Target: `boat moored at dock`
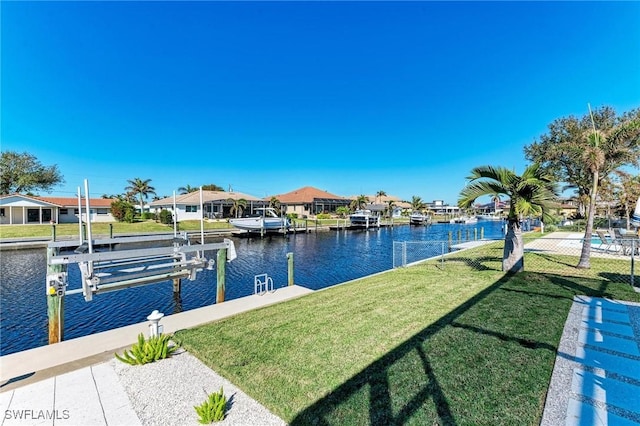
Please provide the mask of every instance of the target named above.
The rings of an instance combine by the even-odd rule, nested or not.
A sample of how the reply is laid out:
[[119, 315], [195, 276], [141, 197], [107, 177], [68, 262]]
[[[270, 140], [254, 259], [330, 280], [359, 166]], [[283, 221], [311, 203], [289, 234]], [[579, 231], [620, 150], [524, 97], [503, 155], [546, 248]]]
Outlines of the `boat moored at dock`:
[[426, 215], [422, 213], [417, 212], [410, 214], [410, 224], [413, 225], [426, 225], [430, 223], [431, 219], [429, 215]]
[[251, 232], [279, 232], [286, 231], [291, 225], [287, 217], [279, 217], [274, 208], [268, 207], [255, 209], [258, 214], [253, 216], [233, 219], [229, 219], [229, 223], [233, 226], [239, 229]]
[[349, 217], [350, 224], [352, 228], [361, 227], [366, 227], [364, 228], [373, 227], [380, 227], [380, 217], [375, 215], [371, 210], [365, 209], [357, 210], [352, 214]]

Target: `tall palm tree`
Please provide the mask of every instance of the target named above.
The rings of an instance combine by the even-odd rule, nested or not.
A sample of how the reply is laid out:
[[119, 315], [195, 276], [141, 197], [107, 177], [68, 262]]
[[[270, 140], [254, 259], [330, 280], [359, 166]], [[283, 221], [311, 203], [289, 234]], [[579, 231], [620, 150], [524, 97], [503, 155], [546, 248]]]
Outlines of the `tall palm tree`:
[[376, 194], [376, 201], [377, 203], [381, 203], [382, 197], [387, 195], [385, 191], [383, 190], [379, 190]]
[[179, 194], [188, 194], [195, 191], [199, 190], [199, 188], [197, 187], [192, 187], [192, 186], [187, 184], [187, 185], [183, 187], [179, 187], [177, 191], [178, 191]]
[[592, 185], [589, 196], [589, 205], [587, 213], [587, 219], [581, 253], [577, 268], [581, 268], [585, 269], [590, 268], [591, 237], [593, 230], [593, 223], [595, 214], [596, 200], [598, 189], [599, 176], [600, 170], [605, 162], [605, 155], [600, 145], [605, 142], [605, 135], [601, 132], [596, 130], [594, 125], [594, 129], [586, 135], [588, 141], [588, 145], [583, 154], [583, 162], [589, 169], [592, 174]]
[[247, 200], [243, 199], [244, 198], [237, 199], [231, 198], [231, 197], [227, 199], [227, 202], [231, 203], [230, 214], [231, 215], [233, 216], [234, 214], [237, 219], [240, 216], [245, 208], [246, 210], [247, 204]]
[[525, 215], [542, 216], [543, 220], [550, 219], [551, 215], [550, 209], [557, 198], [557, 189], [555, 183], [541, 169], [536, 162], [527, 167], [521, 176], [516, 175], [513, 171], [503, 167], [483, 166], [472, 169], [469, 184], [461, 191], [458, 203], [460, 208], [469, 208], [479, 197], [487, 195], [502, 194], [510, 197], [510, 207], [508, 215], [507, 231], [505, 239], [502, 266], [502, 270], [506, 272], [519, 272], [524, 270], [524, 254], [520, 221], [521, 217]]
[[150, 185], [151, 179], [143, 180], [139, 178], [134, 178], [134, 179], [126, 181], [130, 184], [124, 188], [129, 192], [132, 197], [139, 196], [141, 212], [142, 214], [144, 211], [144, 207], [145, 201], [151, 194], [155, 195], [155, 188]]

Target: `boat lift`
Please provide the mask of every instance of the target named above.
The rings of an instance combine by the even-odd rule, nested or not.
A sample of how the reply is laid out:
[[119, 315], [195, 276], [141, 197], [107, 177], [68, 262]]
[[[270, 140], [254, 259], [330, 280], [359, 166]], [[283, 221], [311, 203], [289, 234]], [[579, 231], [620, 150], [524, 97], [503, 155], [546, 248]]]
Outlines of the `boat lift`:
[[[170, 243], [171, 246], [112, 250], [113, 251], [89, 251], [89, 244], [83, 244], [71, 253], [59, 250], [75, 245], [69, 242], [53, 242], [49, 244], [48, 264], [52, 266], [61, 265], [58, 271], [53, 271], [47, 274], [47, 294], [60, 296], [82, 293], [86, 301], [91, 301], [95, 294], [175, 279], [187, 278], [192, 281], [196, 279], [196, 274], [204, 269], [213, 270], [215, 262], [213, 258], [209, 259], [204, 255], [206, 251], [226, 249], [226, 261], [231, 261], [237, 257], [233, 241], [225, 238], [223, 242], [191, 245], [185, 232], [179, 239], [172, 236], [138, 237], [123, 237], [92, 241], [93, 245], [106, 247], [121, 246], [143, 243], [153, 245]], [[81, 271], [82, 288], [66, 290], [68, 280], [67, 265], [76, 263]]]
[[[49, 339], [50, 344], [62, 341], [63, 337], [64, 311], [64, 296], [82, 293], [86, 302], [91, 301], [96, 294], [138, 286], [173, 280], [174, 284], [174, 293], [179, 293], [181, 279], [195, 280], [198, 272], [214, 269], [215, 261], [206, 257], [206, 251], [217, 251], [217, 290], [216, 303], [224, 302], [225, 272], [225, 263], [234, 260], [237, 256], [233, 241], [225, 238], [222, 242], [204, 243], [204, 217], [201, 215], [200, 243], [192, 245], [185, 231], [178, 236], [174, 193], [174, 235], [159, 235], [122, 237], [93, 240], [91, 233], [91, 227], [88, 183], [85, 179], [86, 221], [87, 239], [83, 235], [83, 215], [80, 189], [78, 186], [79, 234], [79, 241], [52, 242], [48, 244], [46, 286]], [[68, 264], [77, 264], [81, 274], [81, 288], [68, 290]], [[200, 211], [203, 212], [202, 188], [200, 188]]]

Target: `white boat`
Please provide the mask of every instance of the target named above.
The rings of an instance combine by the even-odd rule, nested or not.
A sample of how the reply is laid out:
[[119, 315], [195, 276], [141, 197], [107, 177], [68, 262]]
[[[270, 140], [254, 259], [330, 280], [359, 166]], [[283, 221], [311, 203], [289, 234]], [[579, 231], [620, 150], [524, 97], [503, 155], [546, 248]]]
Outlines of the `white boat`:
[[476, 216], [478, 220], [482, 220], [501, 221], [502, 219], [502, 217], [498, 215], [484, 214]]
[[229, 219], [229, 223], [236, 228], [252, 232], [260, 232], [279, 231], [287, 229], [290, 227], [290, 223], [287, 217], [279, 217], [274, 209], [270, 207], [258, 208], [254, 209], [258, 214], [248, 217]]
[[478, 221], [477, 217], [473, 217], [463, 216], [453, 220], [453, 223], [462, 224], [474, 224], [478, 222]]
[[379, 217], [373, 214], [371, 210], [365, 209], [357, 210], [352, 214], [349, 217], [350, 222], [352, 227], [364, 227], [379, 226]]
[[417, 212], [410, 214], [410, 224], [413, 225], [421, 225], [428, 224], [430, 221], [430, 216]]

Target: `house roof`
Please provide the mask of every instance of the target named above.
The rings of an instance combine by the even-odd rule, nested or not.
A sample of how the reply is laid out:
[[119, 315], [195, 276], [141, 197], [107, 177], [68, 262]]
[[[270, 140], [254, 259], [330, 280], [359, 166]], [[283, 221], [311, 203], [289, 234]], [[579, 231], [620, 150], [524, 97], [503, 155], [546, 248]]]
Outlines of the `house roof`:
[[[20, 194], [8, 194], [0, 197], [0, 200], [11, 198], [22, 198], [22, 199], [45, 203], [57, 207], [77, 207], [78, 203], [77, 197], [53, 197], [31, 196]], [[98, 208], [106, 207], [110, 207], [113, 199], [94, 198], [90, 198], [90, 206]], [[85, 202], [83, 198], [83, 207], [85, 207]]]
[[310, 203], [317, 199], [325, 199], [344, 200], [345, 198], [318, 189], [310, 186], [306, 186], [287, 193], [270, 196], [265, 198], [265, 200], [269, 200], [274, 197], [284, 204], [295, 204]]
[[[239, 192], [211, 191], [203, 190], [203, 202], [225, 201], [230, 198], [235, 200], [244, 199], [247, 201], [261, 201], [259, 198]], [[181, 204], [198, 205], [200, 202], [200, 190], [186, 194], [176, 195], [176, 204]], [[173, 206], [173, 197], [169, 197], [151, 202], [150, 206]]]
[[[77, 197], [34, 197], [34, 198], [64, 207], [77, 207], [78, 203]], [[90, 198], [89, 201], [91, 207], [98, 208], [110, 208], [112, 203], [115, 199], [105, 198]], [[86, 207], [86, 201], [82, 198], [82, 203], [83, 207]]]

